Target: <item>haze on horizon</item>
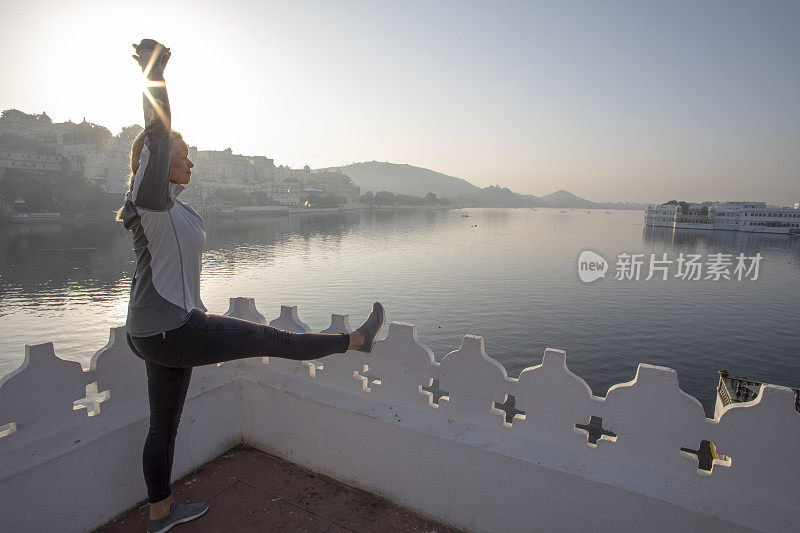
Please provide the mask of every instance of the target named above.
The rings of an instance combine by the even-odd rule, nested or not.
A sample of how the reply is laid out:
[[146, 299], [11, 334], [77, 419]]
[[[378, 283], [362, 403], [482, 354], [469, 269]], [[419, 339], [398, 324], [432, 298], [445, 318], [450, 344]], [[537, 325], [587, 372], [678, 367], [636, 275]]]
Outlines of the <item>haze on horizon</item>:
[[140, 75], [130, 57], [132, 43], [145, 36], [159, 39], [174, 51], [166, 76], [173, 110], [173, 126], [200, 150], [232, 147], [236, 153], [271, 156], [277, 163], [317, 168], [373, 160], [416, 165], [466, 179], [479, 186], [499, 184], [518, 192], [544, 195], [561, 188], [595, 201], [760, 200], [788, 206], [800, 199], [800, 3], [791, 1], [617, 2], [248, 2], [223, 3], [206, 1], [108, 3], [96, 1], [7, 0], [0, 21], [0, 107], [47, 113], [56, 121], [88, 119], [118, 132], [125, 124], [142, 123]]

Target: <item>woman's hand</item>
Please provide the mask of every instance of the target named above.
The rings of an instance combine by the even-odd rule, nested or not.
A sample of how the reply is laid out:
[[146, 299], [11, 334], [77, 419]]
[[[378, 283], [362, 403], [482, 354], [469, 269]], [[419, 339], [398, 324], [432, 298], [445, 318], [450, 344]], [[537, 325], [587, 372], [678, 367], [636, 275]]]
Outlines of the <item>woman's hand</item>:
[[158, 69], [163, 72], [171, 56], [171, 50], [160, 43], [152, 39], [143, 39], [138, 45], [132, 44], [136, 52], [132, 57], [136, 61], [144, 72], [151, 60], [151, 58], [155, 53], [156, 57], [150, 70]]

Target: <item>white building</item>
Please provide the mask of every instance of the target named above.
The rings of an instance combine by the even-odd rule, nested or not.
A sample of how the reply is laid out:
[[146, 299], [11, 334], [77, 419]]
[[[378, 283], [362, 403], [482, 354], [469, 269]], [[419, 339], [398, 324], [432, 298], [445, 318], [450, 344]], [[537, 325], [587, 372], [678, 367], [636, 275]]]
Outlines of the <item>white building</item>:
[[0, 121], [0, 134], [9, 134], [30, 137], [48, 136], [49, 135], [71, 133], [71, 128], [75, 126], [73, 122], [57, 123], [53, 123], [49, 116], [45, 113], [38, 115], [27, 114], [18, 110], [12, 109], [3, 111]]
[[322, 190], [325, 195], [339, 196], [345, 198], [348, 204], [359, 202], [360, 194], [360, 187], [355, 184], [349, 177], [338, 172], [321, 171], [312, 172], [308, 181], [308, 185], [314, 188]]
[[678, 206], [674, 204], [663, 204], [659, 205], [653, 205], [647, 207], [645, 215], [645, 224], [654, 227], [673, 227], [676, 213]]
[[[307, 165], [300, 169], [292, 169], [288, 167], [281, 166], [276, 169], [276, 194], [294, 194], [305, 188], [310, 188], [319, 190], [323, 196], [337, 196], [345, 198], [347, 204], [358, 203], [360, 196], [360, 188], [347, 176], [339, 172], [327, 170], [312, 170]], [[280, 201], [276, 195], [275, 200]]]
[[86, 179], [100, 186], [105, 192], [116, 193], [123, 193], [127, 191], [127, 182], [129, 174], [129, 159], [130, 145], [121, 141], [119, 137], [112, 136], [106, 128], [84, 121], [79, 124], [69, 121], [61, 123], [53, 123], [47, 114], [30, 115], [14, 109], [4, 111], [0, 121], [0, 133], [34, 141], [46, 149], [23, 154], [15, 154], [5, 151], [0, 156], [3, 160], [2, 166], [44, 171], [52, 173], [67, 172], [78, 172], [84, 174]]
[[57, 154], [38, 150], [19, 148], [8, 148], [0, 147], [0, 169], [18, 169], [24, 171], [30, 171], [33, 176], [38, 175], [44, 177], [49, 176], [63, 172], [64, 168], [64, 159]]
[[[34, 115], [11, 109], [4, 111], [0, 120], [0, 134], [31, 139], [51, 153], [51, 157], [45, 159], [32, 153], [0, 155], [0, 166], [18, 167], [25, 169], [44, 169], [54, 173], [55, 158], [59, 159], [63, 171], [80, 173], [107, 192], [123, 194], [128, 190], [128, 179], [130, 175], [130, 145], [133, 133], [124, 131], [121, 135], [113, 136], [106, 128], [84, 121], [79, 124], [71, 122], [53, 123], [46, 113]], [[343, 197], [348, 204], [358, 203], [361, 189], [347, 176], [335, 171], [313, 171], [307, 166], [296, 170], [281, 166], [276, 168], [272, 159], [262, 156], [235, 155], [230, 148], [223, 150], [199, 150], [195, 147], [190, 147], [189, 155], [193, 162], [193, 186], [183, 195], [187, 198], [209, 206], [222, 201], [213, 194], [221, 189], [232, 189], [254, 197], [261, 196], [281, 205], [300, 205], [305, 199], [302, 188], [320, 189], [322, 195]]]
[[216, 191], [223, 188], [235, 188], [247, 193], [259, 191], [271, 197], [275, 192], [275, 168], [273, 160], [262, 156], [249, 156], [234, 154], [230, 148], [221, 151], [209, 150], [198, 150], [193, 147], [190, 154], [195, 166], [192, 170], [195, 182], [203, 198], [210, 196]]
[[691, 204], [684, 206], [673, 204], [652, 205], [647, 207], [645, 214], [645, 224], [654, 227], [667, 227], [681, 229], [698, 229], [787, 234], [800, 234], [800, 209], [796, 203], [794, 208], [772, 206], [762, 202], [725, 202], [715, 203], [707, 202], [702, 204]]
[[123, 146], [115, 136], [102, 143], [67, 142], [52, 145], [56, 152], [67, 158], [70, 162], [70, 170], [83, 173], [88, 180], [98, 185], [106, 192], [124, 194], [128, 189], [127, 181], [130, 174], [130, 146]]

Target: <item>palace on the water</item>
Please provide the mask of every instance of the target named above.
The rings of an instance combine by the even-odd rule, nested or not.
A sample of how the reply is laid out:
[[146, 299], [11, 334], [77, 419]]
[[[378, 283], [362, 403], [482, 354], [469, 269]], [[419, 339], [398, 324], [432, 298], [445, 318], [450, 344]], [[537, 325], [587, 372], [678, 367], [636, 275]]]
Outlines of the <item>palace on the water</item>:
[[672, 201], [664, 204], [648, 206], [645, 213], [645, 225], [653, 227], [666, 227], [682, 229], [723, 230], [746, 232], [775, 233], [800, 235], [800, 205], [795, 204], [793, 208], [772, 206], [762, 202], [724, 202], [720, 203], [706, 202], [698, 204]]

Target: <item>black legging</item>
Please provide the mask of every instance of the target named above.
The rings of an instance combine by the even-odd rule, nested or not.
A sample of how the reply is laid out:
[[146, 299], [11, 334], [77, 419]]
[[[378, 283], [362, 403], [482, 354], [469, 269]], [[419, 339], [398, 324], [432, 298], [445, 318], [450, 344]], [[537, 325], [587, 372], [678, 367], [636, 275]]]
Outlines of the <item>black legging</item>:
[[298, 360], [314, 359], [346, 351], [349, 345], [349, 334], [331, 334], [293, 333], [235, 318], [210, 314], [194, 309], [183, 326], [165, 333], [147, 337], [127, 337], [128, 344], [137, 356], [144, 359], [147, 371], [150, 412], [149, 430], [143, 452], [143, 470], [150, 503], [160, 502], [170, 495], [170, 483], [176, 435], [192, 372], [192, 367], [251, 357], [267, 356]]

